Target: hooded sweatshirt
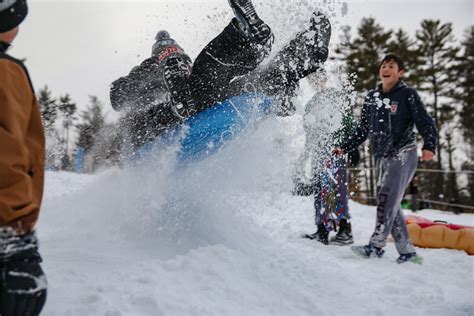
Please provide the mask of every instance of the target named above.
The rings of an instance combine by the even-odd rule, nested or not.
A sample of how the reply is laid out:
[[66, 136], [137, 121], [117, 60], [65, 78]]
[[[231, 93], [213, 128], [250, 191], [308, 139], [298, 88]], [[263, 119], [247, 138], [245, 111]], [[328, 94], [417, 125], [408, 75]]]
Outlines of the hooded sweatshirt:
[[402, 149], [409, 147], [416, 147], [415, 139], [414, 126], [416, 126], [424, 141], [423, 148], [435, 152], [437, 144], [437, 132], [435, 124], [433, 120], [427, 112], [416, 90], [407, 86], [403, 81], [399, 81], [388, 93], [384, 93], [381, 85], [375, 90], [370, 91], [365, 100], [360, 121], [352, 136], [347, 139], [342, 143], [341, 147], [344, 151], [348, 152], [356, 148], [364, 142], [369, 135], [373, 146], [374, 154], [377, 159], [395, 156]]
[[[160, 31], [157, 36], [157, 40], [152, 49], [152, 56], [143, 61], [140, 65], [134, 67], [127, 76], [121, 77], [112, 83], [110, 91], [110, 96], [112, 107], [117, 111], [145, 111], [158, 105], [162, 105], [169, 102], [170, 95], [164, 79], [164, 73], [166, 65], [166, 60], [171, 57], [178, 58], [191, 67], [192, 63], [191, 59], [177, 43], [174, 39], [169, 38], [169, 34], [165, 31]], [[165, 37], [159, 37], [162, 32], [166, 33]]]

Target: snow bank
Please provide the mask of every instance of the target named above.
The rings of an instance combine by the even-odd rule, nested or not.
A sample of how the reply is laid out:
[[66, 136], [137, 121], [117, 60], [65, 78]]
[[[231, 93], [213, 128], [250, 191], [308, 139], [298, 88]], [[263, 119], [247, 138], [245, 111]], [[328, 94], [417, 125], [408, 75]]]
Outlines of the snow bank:
[[[398, 315], [402, 314], [451, 315], [468, 315], [473, 313], [473, 258], [460, 251], [437, 249], [418, 249], [425, 261], [422, 266], [411, 264], [397, 265], [395, 261], [397, 254], [393, 244], [389, 244], [384, 259], [365, 260], [355, 257], [347, 247], [327, 246], [300, 238], [301, 233], [314, 231], [311, 197], [294, 197], [290, 194], [293, 165], [304, 141], [300, 115], [289, 118], [268, 120], [214, 156], [181, 172], [171, 172], [172, 155], [160, 157], [143, 165], [124, 169], [113, 169], [94, 176], [47, 172], [44, 208], [38, 229], [45, 268], [49, 281], [49, 296], [44, 315], [360, 315]], [[350, 203], [356, 243], [367, 243], [375, 222], [375, 208]], [[434, 211], [421, 211], [420, 216], [473, 226], [473, 215], [456, 215]]]

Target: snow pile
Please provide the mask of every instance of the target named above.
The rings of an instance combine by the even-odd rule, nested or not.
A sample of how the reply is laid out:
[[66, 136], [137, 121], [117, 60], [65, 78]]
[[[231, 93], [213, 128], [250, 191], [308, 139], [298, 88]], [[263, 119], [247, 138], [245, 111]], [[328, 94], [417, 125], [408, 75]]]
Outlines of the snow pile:
[[[419, 249], [426, 262], [421, 266], [411, 264], [397, 265], [395, 247], [389, 243], [384, 259], [364, 260], [354, 256], [347, 247], [327, 246], [300, 238], [301, 233], [314, 231], [312, 201], [309, 197], [291, 196], [293, 163], [297, 158], [304, 140], [300, 114], [285, 119], [271, 118], [208, 159], [179, 172], [171, 172], [172, 155], [165, 155], [143, 165], [124, 169], [113, 169], [94, 176], [47, 172], [44, 208], [38, 229], [45, 268], [49, 281], [49, 297], [43, 315], [339, 315], [384, 314], [472, 315], [474, 308], [471, 296], [474, 290], [473, 273], [473, 258], [460, 251], [440, 249]], [[354, 231], [357, 244], [367, 242], [375, 222], [375, 208], [350, 203]], [[474, 225], [474, 216], [424, 211], [419, 215], [466, 225]]]

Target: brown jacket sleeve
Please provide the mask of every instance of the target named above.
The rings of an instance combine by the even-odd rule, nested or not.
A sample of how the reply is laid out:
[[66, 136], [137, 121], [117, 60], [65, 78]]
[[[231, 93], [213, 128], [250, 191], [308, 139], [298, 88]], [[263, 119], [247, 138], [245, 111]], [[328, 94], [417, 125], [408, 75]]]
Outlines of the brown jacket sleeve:
[[18, 233], [22, 234], [32, 230], [37, 220], [43, 192], [44, 172], [44, 133], [38, 103], [34, 94], [26, 69], [18, 61], [0, 57], [0, 226], [9, 226], [14, 228]]

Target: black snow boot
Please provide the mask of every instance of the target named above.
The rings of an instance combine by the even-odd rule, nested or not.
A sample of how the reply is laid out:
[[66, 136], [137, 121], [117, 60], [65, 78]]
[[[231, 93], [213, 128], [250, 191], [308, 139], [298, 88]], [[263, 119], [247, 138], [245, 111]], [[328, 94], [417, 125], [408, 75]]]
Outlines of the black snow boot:
[[179, 118], [182, 119], [192, 116], [196, 113], [196, 106], [191, 94], [191, 90], [189, 84], [189, 78], [191, 71], [191, 62], [181, 56], [171, 56], [165, 62], [164, 71], [163, 73], [166, 86], [170, 94], [171, 102], [171, 109], [173, 114]]
[[330, 37], [331, 37], [331, 25], [327, 17], [317, 10], [311, 16], [309, 26], [305, 29], [297, 34], [269, 63], [260, 76], [260, 81], [266, 83], [262, 85], [262, 91], [274, 97], [282, 103], [276, 112], [280, 115], [292, 114], [294, 107], [291, 101], [294, 91], [298, 88], [298, 84], [301, 79], [317, 71], [328, 58]]
[[245, 35], [249, 38], [254, 38], [258, 42], [266, 42], [272, 35], [270, 27], [262, 20], [260, 18], [256, 12], [251, 0], [227, 0], [232, 8], [239, 23], [240, 28]]
[[328, 240], [329, 234], [324, 224], [319, 224], [316, 232], [312, 234], [305, 234], [301, 237], [306, 238], [318, 241], [326, 245], [330, 244], [329, 243], [329, 238]]
[[308, 54], [312, 61], [317, 63], [326, 61], [329, 53], [329, 44], [331, 36], [331, 25], [328, 19], [325, 15], [318, 11], [317, 11], [312, 14], [312, 16], [310, 20], [311, 24], [309, 30], [306, 31], [299, 34], [302, 38], [308, 49]]
[[[277, 77], [286, 78], [291, 81], [296, 82], [301, 79], [314, 72], [321, 67], [321, 64], [327, 60], [329, 52], [329, 44], [331, 36], [331, 25], [327, 17], [318, 10], [311, 15], [310, 24], [308, 28], [298, 33], [277, 55], [271, 63], [271, 68], [278, 70], [272, 75]], [[279, 72], [281, 73], [278, 77]]]
[[344, 245], [348, 245], [353, 243], [354, 242], [351, 228], [351, 223], [346, 220], [348, 219], [342, 218], [339, 224], [339, 230], [337, 234], [333, 237], [331, 239], [331, 243], [334, 244], [343, 246]]

